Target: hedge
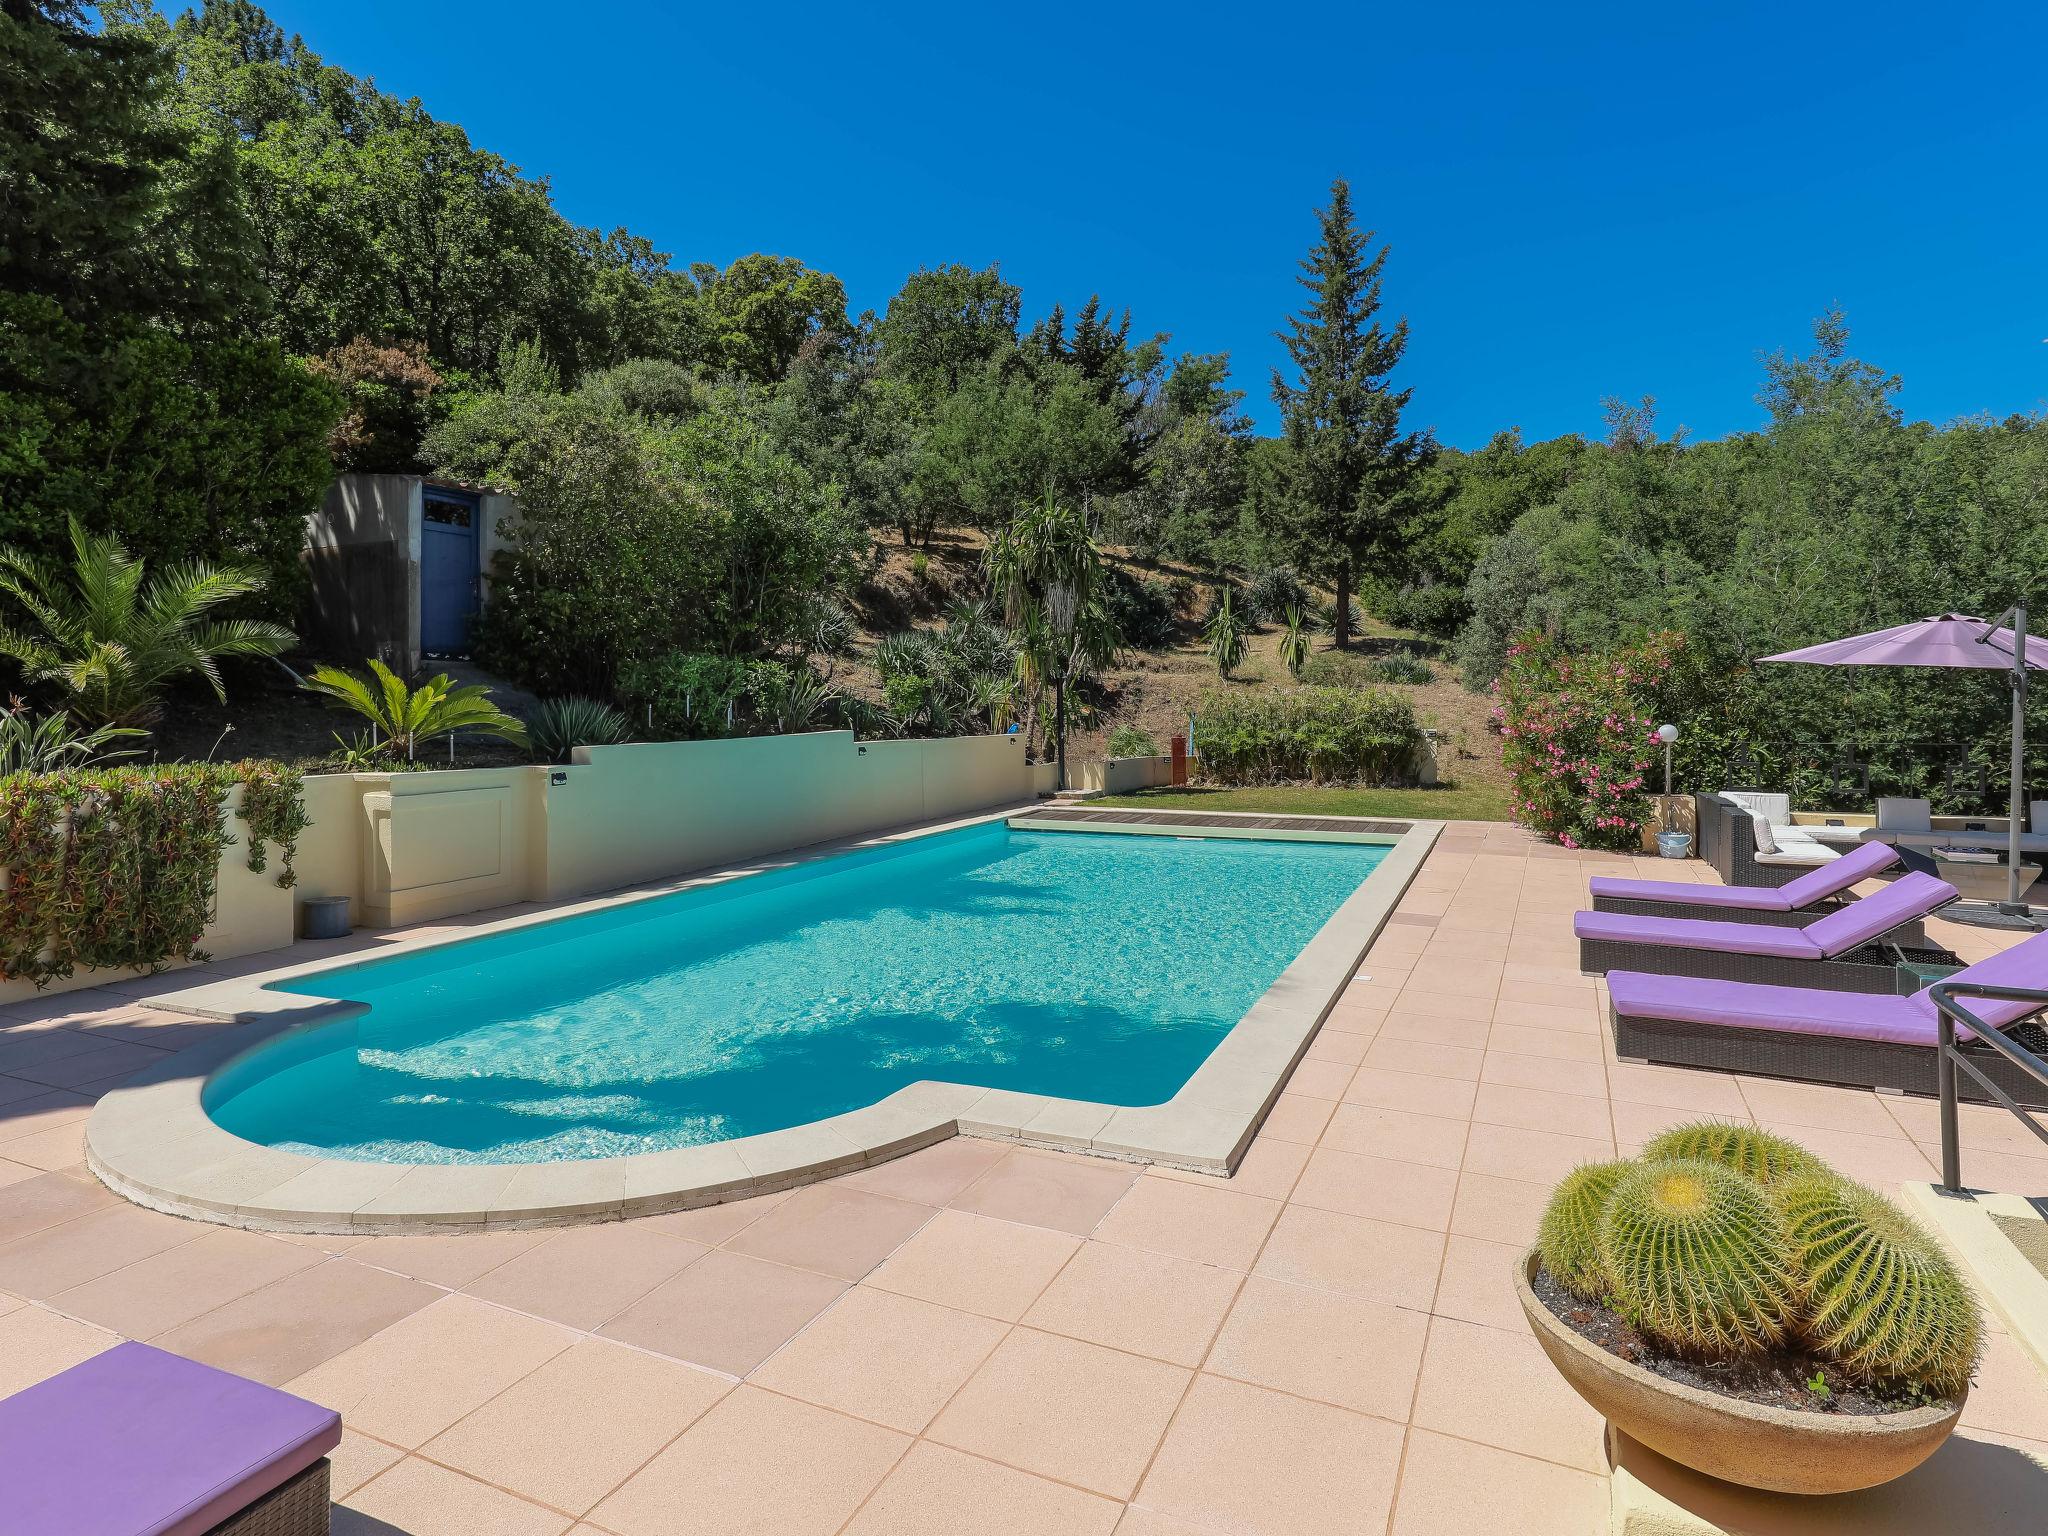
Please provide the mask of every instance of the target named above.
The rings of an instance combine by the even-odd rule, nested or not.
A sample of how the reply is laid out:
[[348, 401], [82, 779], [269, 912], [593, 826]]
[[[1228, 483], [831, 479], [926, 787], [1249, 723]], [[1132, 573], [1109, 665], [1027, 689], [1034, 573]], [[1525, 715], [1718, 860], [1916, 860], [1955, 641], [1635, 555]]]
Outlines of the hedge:
[[1308, 687], [1275, 693], [1216, 692], [1203, 696], [1194, 719], [1193, 741], [1203, 780], [1229, 785], [1257, 785], [1299, 782], [1380, 785], [1408, 780], [1422, 735], [1408, 700], [1384, 690]]

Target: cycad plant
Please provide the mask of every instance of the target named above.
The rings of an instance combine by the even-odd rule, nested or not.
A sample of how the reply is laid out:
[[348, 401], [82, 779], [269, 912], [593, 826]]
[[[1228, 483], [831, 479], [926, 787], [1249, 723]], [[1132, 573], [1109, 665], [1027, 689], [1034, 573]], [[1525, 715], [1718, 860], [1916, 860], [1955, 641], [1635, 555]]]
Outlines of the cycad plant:
[[223, 603], [262, 590], [264, 579], [256, 570], [192, 560], [151, 573], [113, 537], [88, 534], [74, 518], [70, 526], [73, 560], [62, 568], [17, 550], [0, 550], [0, 588], [26, 615], [27, 625], [0, 624], [0, 652], [20, 663], [30, 683], [59, 689], [69, 712], [83, 724], [146, 729], [161, 715], [161, 694], [170, 683], [194, 673], [204, 678], [218, 698], [226, 700], [218, 663], [230, 657], [275, 657], [296, 643], [291, 630], [262, 620], [210, 618]]
[[1280, 638], [1278, 651], [1280, 659], [1290, 678], [1297, 682], [1301, 680], [1311, 654], [1314, 621], [1297, 606], [1290, 606], [1285, 611], [1283, 632]]
[[368, 679], [330, 665], [317, 668], [303, 686], [364, 717], [383, 738], [388, 752], [413, 762], [422, 745], [462, 730], [526, 746], [527, 734], [524, 725], [489, 702], [488, 689], [481, 685], [456, 686], [446, 674], [439, 674], [412, 690], [381, 661], [370, 658]]
[[1220, 676], [1227, 680], [1245, 657], [1248, 642], [1246, 626], [1233, 610], [1231, 593], [1226, 589], [1221, 595], [1218, 604], [1205, 629], [1208, 653], [1217, 667]]

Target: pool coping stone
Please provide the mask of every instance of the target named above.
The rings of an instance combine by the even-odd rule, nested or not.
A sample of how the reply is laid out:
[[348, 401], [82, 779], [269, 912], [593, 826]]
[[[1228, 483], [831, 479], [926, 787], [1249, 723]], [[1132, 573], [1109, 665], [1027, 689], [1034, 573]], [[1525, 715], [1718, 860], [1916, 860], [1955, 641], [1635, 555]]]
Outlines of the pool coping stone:
[[[225, 1064], [289, 1031], [313, 1028], [364, 1011], [362, 1003], [270, 991], [269, 985], [362, 963], [365, 952], [335, 953], [148, 997], [143, 1005], [237, 1024], [236, 1029], [169, 1055], [102, 1097], [86, 1123], [86, 1164], [109, 1188], [142, 1206], [230, 1226], [270, 1231], [348, 1235], [528, 1229], [652, 1215], [781, 1191], [900, 1156], [958, 1134], [1229, 1176], [1443, 829], [1441, 821], [1410, 821], [1405, 831], [1327, 840], [1380, 842], [1390, 852], [1339, 907], [1168, 1102], [1136, 1108], [934, 1080], [911, 1083], [872, 1104], [818, 1121], [728, 1141], [613, 1158], [541, 1163], [396, 1164], [319, 1158], [247, 1142], [218, 1127], [202, 1107], [204, 1084]], [[381, 959], [518, 930], [856, 851], [1007, 819], [1023, 808], [1010, 808], [852, 838], [394, 943], [374, 952]], [[1094, 830], [1078, 819], [1070, 823], [1035, 822], [1028, 830], [1056, 835]], [[1122, 835], [1183, 835], [1168, 826], [1114, 829]], [[1246, 837], [1300, 841], [1247, 828]]]

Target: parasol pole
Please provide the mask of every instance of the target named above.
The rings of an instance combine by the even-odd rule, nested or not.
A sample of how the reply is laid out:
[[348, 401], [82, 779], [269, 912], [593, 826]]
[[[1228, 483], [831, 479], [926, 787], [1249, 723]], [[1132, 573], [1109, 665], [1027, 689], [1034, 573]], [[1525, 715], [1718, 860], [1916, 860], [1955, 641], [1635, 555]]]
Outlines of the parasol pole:
[[2020, 900], [2019, 871], [2025, 764], [2025, 711], [2028, 680], [2026, 656], [2027, 634], [2027, 613], [2023, 602], [1992, 622], [1976, 637], [1978, 644], [1987, 644], [2000, 626], [2010, 619], [2014, 641], [2011, 673], [2012, 707], [2008, 845], [2008, 896], [1999, 911], [2012, 916], [2030, 916], [2029, 908]]

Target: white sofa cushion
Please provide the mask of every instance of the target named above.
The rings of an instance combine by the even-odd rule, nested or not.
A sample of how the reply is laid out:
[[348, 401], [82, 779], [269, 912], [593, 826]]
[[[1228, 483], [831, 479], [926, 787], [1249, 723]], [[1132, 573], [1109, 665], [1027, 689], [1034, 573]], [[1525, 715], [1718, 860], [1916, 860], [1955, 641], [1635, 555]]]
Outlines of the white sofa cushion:
[[1754, 816], [1760, 816], [1774, 825], [1790, 823], [1791, 818], [1790, 795], [1763, 792], [1723, 790], [1722, 797], [1740, 805]]
[[1843, 851], [1809, 836], [1805, 828], [1795, 825], [1783, 825], [1772, 828], [1776, 845], [1773, 851], [1759, 851], [1757, 862], [1777, 865], [1815, 866], [1840, 858]]
[[1771, 854], [1780, 851], [1773, 826], [1763, 815], [1752, 813], [1751, 818], [1756, 851], [1760, 854]]
[[1877, 800], [1877, 826], [1883, 830], [1916, 833], [1924, 833], [1931, 830], [1931, 805], [1927, 799], [1911, 797], [1884, 797]]

